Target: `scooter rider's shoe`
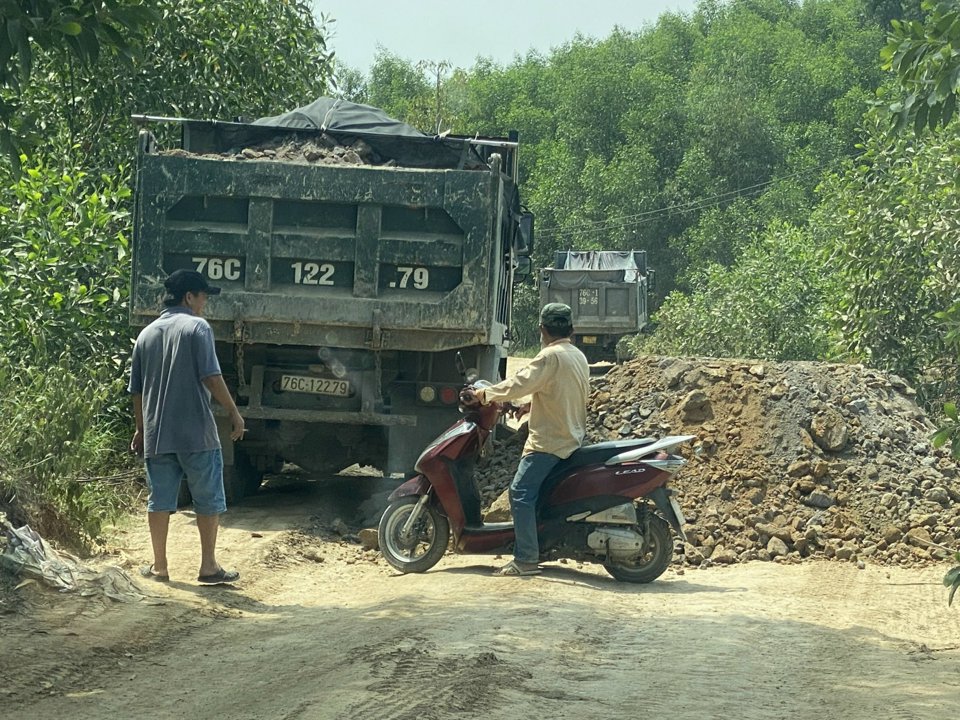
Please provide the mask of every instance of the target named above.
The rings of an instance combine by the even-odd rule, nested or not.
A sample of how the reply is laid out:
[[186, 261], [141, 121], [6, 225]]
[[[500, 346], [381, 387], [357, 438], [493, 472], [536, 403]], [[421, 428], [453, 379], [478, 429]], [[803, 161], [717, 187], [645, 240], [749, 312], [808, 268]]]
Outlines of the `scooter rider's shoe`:
[[502, 577], [510, 577], [531, 576], [540, 574], [541, 570], [537, 564], [523, 563], [513, 560], [508, 563], [494, 572], [494, 575]]

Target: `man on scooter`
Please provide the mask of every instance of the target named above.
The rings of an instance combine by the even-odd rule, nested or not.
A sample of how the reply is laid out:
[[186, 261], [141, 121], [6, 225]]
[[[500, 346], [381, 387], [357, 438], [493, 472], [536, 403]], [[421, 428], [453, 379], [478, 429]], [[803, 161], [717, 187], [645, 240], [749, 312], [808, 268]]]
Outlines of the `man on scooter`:
[[548, 303], [540, 311], [541, 350], [529, 365], [510, 378], [485, 389], [465, 390], [461, 398], [465, 405], [486, 404], [531, 396], [531, 403], [520, 411], [529, 411], [528, 435], [518, 469], [509, 489], [509, 496], [515, 531], [514, 559], [495, 572], [502, 576], [519, 576], [534, 575], [540, 573], [536, 509], [541, 485], [553, 467], [568, 457], [583, 444], [586, 432], [586, 403], [589, 390], [589, 367], [585, 356], [570, 340], [573, 330], [570, 307], [560, 303]]

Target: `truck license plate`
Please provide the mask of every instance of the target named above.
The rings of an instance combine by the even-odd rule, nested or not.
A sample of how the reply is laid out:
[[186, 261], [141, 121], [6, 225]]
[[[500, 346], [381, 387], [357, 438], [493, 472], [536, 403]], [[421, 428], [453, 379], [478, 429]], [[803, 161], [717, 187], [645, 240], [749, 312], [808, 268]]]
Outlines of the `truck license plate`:
[[597, 344], [597, 336], [582, 336], [581, 339], [584, 344]]
[[350, 382], [342, 380], [291, 375], [281, 375], [281, 389], [287, 391], [345, 397], [350, 394]]

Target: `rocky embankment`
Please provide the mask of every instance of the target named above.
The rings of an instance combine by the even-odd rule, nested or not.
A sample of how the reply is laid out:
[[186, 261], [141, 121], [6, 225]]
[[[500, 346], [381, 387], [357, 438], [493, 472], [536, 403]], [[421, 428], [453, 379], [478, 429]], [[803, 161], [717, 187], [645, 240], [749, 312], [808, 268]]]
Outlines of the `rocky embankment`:
[[[594, 380], [589, 406], [590, 441], [675, 434], [694, 434], [697, 439], [681, 451], [690, 461], [674, 478], [687, 519], [688, 542], [681, 547], [685, 563], [695, 566], [756, 560], [795, 562], [812, 557], [908, 565], [942, 559], [950, 554], [944, 548], [960, 549], [960, 488], [956, 463], [928, 441], [935, 427], [914, 400], [914, 392], [902, 379], [860, 366], [802, 362], [776, 363], [708, 359], [645, 357], [633, 360]], [[478, 466], [478, 481], [487, 504], [499, 496], [510, 480], [522, 445], [522, 434], [497, 442], [497, 451]]]

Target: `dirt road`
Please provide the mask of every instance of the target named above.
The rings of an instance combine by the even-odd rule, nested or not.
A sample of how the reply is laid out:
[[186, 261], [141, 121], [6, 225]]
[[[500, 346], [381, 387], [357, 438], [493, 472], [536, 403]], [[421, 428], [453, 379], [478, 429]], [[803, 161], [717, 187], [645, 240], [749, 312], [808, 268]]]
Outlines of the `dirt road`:
[[[59, 596], [27, 587], [24, 608], [0, 616], [0, 717], [12, 719], [155, 718], [378, 718], [400, 720], [431, 718], [626, 718], [657, 716], [685, 719], [944, 719], [953, 717], [960, 692], [960, 608], [947, 608], [941, 568], [914, 570], [821, 562], [790, 566], [762, 562], [681, 573], [673, 569], [652, 586], [619, 585], [599, 569], [556, 563], [535, 579], [491, 577], [492, 557], [448, 555], [433, 571], [422, 575], [397, 576], [377, 555], [332, 532], [356, 530], [375, 509], [385, 488], [370, 479], [349, 478], [327, 483], [278, 483], [224, 518], [221, 561], [244, 574], [236, 587], [209, 588], [196, 585], [196, 531], [191, 512], [173, 516], [170, 584], [147, 583], [148, 598], [137, 603]], [[149, 538], [139, 522], [117, 534], [109, 561], [133, 570], [148, 554]], [[374, 495], [358, 515], [351, 496], [358, 485]]]

